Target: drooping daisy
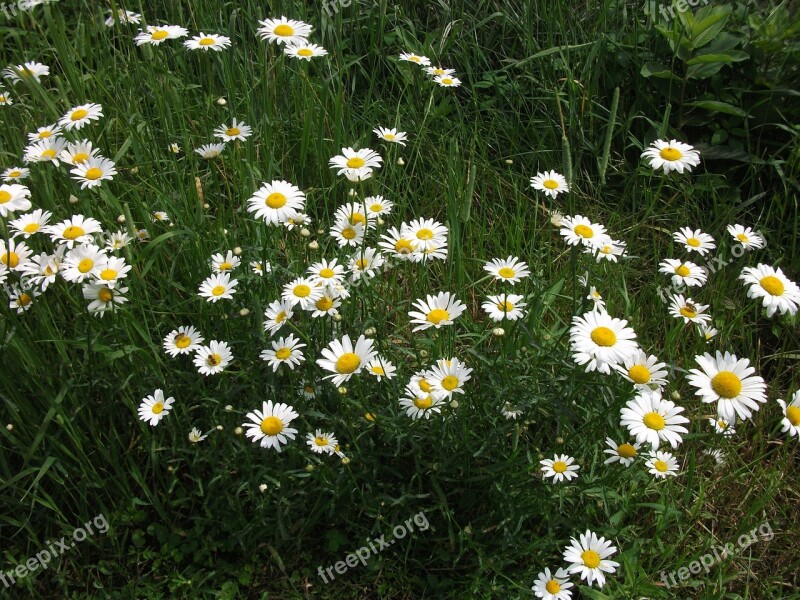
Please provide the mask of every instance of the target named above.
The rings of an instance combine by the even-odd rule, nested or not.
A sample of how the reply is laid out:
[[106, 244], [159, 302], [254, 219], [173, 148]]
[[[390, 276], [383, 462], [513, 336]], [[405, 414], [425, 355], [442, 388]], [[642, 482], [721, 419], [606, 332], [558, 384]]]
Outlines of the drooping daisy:
[[588, 247], [596, 245], [598, 241], [610, 241], [610, 237], [607, 234], [604, 225], [592, 223], [588, 218], [579, 215], [562, 218], [560, 233], [564, 238], [567, 244], [573, 246], [581, 244]]
[[61, 151], [61, 159], [66, 163], [73, 166], [78, 166], [83, 164], [91, 158], [99, 157], [99, 150], [93, 147], [92, 142], [88, 140], [83, 140], [76, 143], [67, 143], [65, 148]]
[[526, 263], [513, 256], [510, 256], [506, 259], [492, 259], [492, 261], [484, 265], [484, 270], [491, 274], [496, 280], [506, 282], [512, 285], [529, 276], [530, 272]]
[[104, 22], [107, 27], [113, 27], [117, 20], [122, 24], [128, 24], [133, 23], [138, 25], [141, 21], [141, 15], [131, 11], [123, 9], [117, 9], [116, 14], [110, 9], [105, 12], [109, 15]]
[[441, 359], [437, 361], [435, 366], [426, 373], [426, 379], [430, 385], [431, 394], [438, 398], [451, 399], [454, 393], [459, 393], [464, 394], [463, 385], [470, 380], [473, 369], [469, 368], [457, 358], [450, 359]]
[[105, 248], [110, 251], [117, 251], [129, 245], [132, 240], [131, 235], [124, 231], [121, 230], [116, 232], [107, 232], [105, 236]]
[[238, 280], [231, 278], [229, 273], [219, 273], [212, 275], [202, 282], [199, 288], [198, 295], [207, 299], [207, 301], [215, 303], [222, 299], [232, 299], [232, 295], [236, 292], [236, 287]]
[[697, 325], [700, 333], [708, 344], [718, 333], [718, 330], [706, 324], [701, 323]]
[[685, 298], [680, 293], [672, 296], [670, 304], [670, 314], [677, 319], [683, 319], [685, 323], [708, 324], [711, 320], [711, 315], [705, 312], [710, 306], [696, 303], [690, 298]]
[[422, 419], [429, 419], [433, 414], [440, 413], [444, 403], [443, 399], [435, 397], [432, 395], [410, 385], [406, 385], [405, 394], [400, 400], [400, 406], [406, 413], [410, 417], [415, 420]]
[[636, 437], [637, 442], [651, 445], [653, 451], [657, 450], [662, 441], [669, 443], [673, 449], [683, 442], [682, 435], [689, 431], [682, 425], [690, 421], [681, 415], [685, 408], [674, 405], [673, 401], [662, 398], [661, 390], [640, 390], [636, 397], [628, 401], [621, 411], [621, 426], [627, 427], [631, 435]]
[[607, 260], [614, 263], [618, 262], [618, 257], [622, 256], [626, 249], [626, 242], [619, 240], [614, 240], [610, 238], [595, 238], [589, 242], [584, 250], [584, 254], [592, 254], [598, 263], [602, 260]]
[[684, 246], [688, 252], [696, 251], [703, 257], [709, 252], [716, 247], [714, 239], [711, 235], [704, 233], [699, 229], [693, 230], [688, 227], [683, 227], [677, 232], [673, 233], [673, 239]]
[[590, 292], [586, 299], [593, 301], [593, 310], [597, 311], [600, 310], [605, 310], [605, 302], [602, 296], [598, 291], [595, 286], [590, 287]]
[[314, 434], [308, 432], [306, 441], [312, 452], [322, 454], [333, 454], [338, 444], [338, 442], [335, 436], [332, 432], [327, 433], [317, 428]]
[[81, 189], [99, 187], [103, 180], [112, 180], [117, 173], [114, 162], [109, 159], [102, 157], [92, 157], [78, 165], [70, 171], [74, 179], [81, 182]]
[[781, 422], [782, 432], [789, 432], [790, 437], [796, 437], [800, 440], [800, 389], [794, 393], [792, 400], [788, 404], [781, 399], [776, 399], [781, 408], [784, 417]]
[[405, 52], [400, 54], [399, 60], [404, 61], [411, 62], [418, 65], [423, 66], [430, 66], [430, 58], [423, 56]]
[[168, 223], [170, 220], [168, 213], [161, 211], [152, 211], [150, 216], [151, 222], [156, 223]]
[[377, 354], [373, 347], [374, 341], [365, 337], [364, 335], [360, 335], [354, 347], [349, 336], [345, 334], [341, 340], [333, 340], [321, 351], [323, 358], [316, 359], [316, 363], [321, 368], [332, 373], [323, 379], [331, 379], [335, 386], [340, 386], [353, 375], [360, 373], [363, 369]]
[[254, 214], [254, 218], [262, 218], [267, 224], [276, 225], [284, 222], [289, 218], [295, 217], [297, 213], [303, 211], [305, 206], [305, 194], [296, 186], [286, 181], [280, 180], [274, 180], [270, 183], [263, 183], [259, 189], [248, 201], [248, 211]]
[[6, 290], [9, 300], [9, 309], [16, 310], [17, 314], [22, 314], [26, 311], [32, 308], [34, 298], [39, 295], [39, 291], [34, 287], [26, 287], [15, 284], [10, 287], [6, 286]]
[[506, 319], [514, 321], [522, 318], [525, 314], [523, 310], [526, 306], [526, 303], [522, 301], [525, 296], [514, 294], [502, 294], [500, 295], [488, 296], [486, 301], [482, 303], [482, 308], [494, 322], [498, 322]]
[[658, 361], [658, 358], [652, 355], [648, 356], [645, 352], [640, 349], [624, 359], [622, 365], [615, 365], [615, 369], [626, 379], [634, 384], [634, 389], [650, 389], [663, 388], [666, 384], [667, 371], [665, 370], [666, 364]]
[[106, 312], [112, 311], [115, 306], [127, 302], [127, 298], [123, 295], [128, 292], [128, 288], [118, 285], [113, 289], [100, 280], [93, 283], [85, 283], [82, 289], [82, 293], [85, 299], [90, 300], [88, 307], [89, 312], [94, 315], [102, 318]]
[[132, 267], [126, 264], [126, 260], [122, 257], [106, 256], [97, 267], [97, 280], [102, 283], [113, 289], [121, 279], [126, 278]]
[[199, 148], [195, 149], [195, 152], [199, 154], [203, 159], [211, 160], [218, 157], [223, 151], [225, 147], [225, 143], [212, 143], [203, 145]]
[[382, 381], [384, 377], [389, 380], [394, 378], [397, 370], [395, 366], [391, 362], [380, 356], [377, 355], [367, 363], [366, 368], [367, 372], [377, 378], [378, 381]]
[[357, 151], [350, 147], [341, 149], [342, 154], [332, 157], [329, 162], [330, 167], [334, 169], [338, 169], [337, 175], [345, 175], [350, 181], [358, 181], [366, 179], [370, 177], [373, 169], [380, 168], [383, 158], [376, 152], [367, 148], [361, 149]]
[[31, 144], [25, 148], [23, 159], [24, 163], [41, 162], [51, 162], [55, 166], [59, 166], [60, 162], [60, 156], [66, 144], [66, 139], [59, 137], [54, 137], [39, 141]]
[[137, 47], [148, 43], [154, 45], [159, 45], [164, 41], [170, 39], [178, 39], [188, 35], [188, 30], [180, 26], [174, 26], [170, 25], [164, 26], [154, 26], [150, 25], [146, 30], [139, 33], [135, 38]]
[[48, 233], [54, 243], [66, 245], [70, 250], [77, 244], [89, 243], [93, 242], [93, 234], [101, 232], [102, 228], [101, 224], [95, 219], [78, 214], [57, 224], [52, 225], [42, 229], [42, 231]]
[[106, 258], [106, 253], [96, 245], [91, 243], [87, 243], [78, 245], [67, 253], [64, 258], [62, 275], [65, 280], [70, 282], [81, 283], [86, 280], [95, 279], [99, 275], [100, 269]]
[[664, 259], [659, 265], [659, 272], [670, 275], [673, 286], [683, 286], [692, 287], [705, 285], [707, 278], [706, 270], [692, 262], [673, 259]]
[[374, 248], [364, 248], [356, 251], [350, 258], [348, 264], [349, 271], [351, 275], [351, 281], [357, 281], [363, 279], [370, 279], [376, 276], [385, 261], [381, 253]]
[[360, 246], [363, 241], [365, 233], [365, 227], [360, 222], [353, 225], [346, 221], [341, 221], [333, 225], [330, 231], [330, 235], [334, 238], [340, 247], [351, 246]]
[[556, 198], [558, 194], [568, 192], [569, 187], [565, 178], [561, 174], [551, 170], [551, 171], [540, 172], [536, 176], [531, 178], [530, 183], [532, 188], [543, 192], [552, 198]]
[[599, 537], [588, 529], [585, 534], [580, 535], [580, 541], [571, 537], [571, 545], [566, 548], [563, 554], [564, 560], [572, 565], [567, 569], [570, 574], [580, 573], [581, 581], [585, 579], [590, 587], [595, 581], [601, 589], [605, 583], [605, 573], [614, 573], [619, 563], [607, 559], [618, 550], [605, 537]]
[[282, 300], [277, 300], [270, 303], [265, 310], [265, 316], [264, 329], [273, 336], [293, 315], [292, 307], [290, 303]]
[[759, 249], [765, 247], [766, 241], [762, 235], [751, 228], [736, 224], [734, 225], [728, 225], [727, 230], [728, 232], [740, 246], [747, 250]]
[[[59, 247], [54, 254], [49, 254], [44, 252], [37, 255], [32, 256], [26, 261], [22, 263], [22, 272], [25, 282], [39, 287], [43, 293], [49, 286], [55, 282], [60, 271], [63, 260], [64, 247]], [[6, 271], [6, 266], [0, 261], [0, 283], [5, 279]]]
[[15, 83], [24, 80], [32, 79], [39, 83], [42, 76], [49, 75], [50, 71], [49, 67], [41, 63], [35, 62], [26, 62], [20, 65], [10, 66], [3, 71], [3, 76]]
[[578, 471], [581, 467], [574, 463], [575, 459], [565, 454], [561, 455], [556, 454], [553, 459], [545, 459], [540, 461], [541, 469], [544, 478], [552, 478], [554, 483], [558, 483], [564, 480], [568, 481], [578, 477]]
[[60, 135], [62, 130], [60, 125], [56, 123], [56, 124], [49, 125], [37, 128], [36, 132], [27, 134], [29, 141], [34, 142], [40, 140], [46, 139]]
[[12, 239], [8, 239], [8, 246], [4, 239], [0, 238], [0, 263], [10, 270], [24, 271], [25, 265], [32, 253], [25, 242], [18, 242]]
[[579, 366], [586, 364], [586, 372], [597, 370], [603, 373], [610, 373], [611, 365], [624, 363], [625, 359], [637, 351], [636, 334], [633, 329], [627, 326], [627, 321], [612, 317], [606, 313], [591, 311], [581, 316], [573, 317], [570, 333], [570, 342], [574, 354], [573, 358]]
[[414, 243], [408, 231], [404, 232], [398, 230], [394, 227], [387, 229], [387, 233], [380, 235], [383, 241], [379, 242], [379, 247], [395, 259], [405, 261], [418, 262], [421, 258], [421, 254], [414, 251]]
[[690, 369], [689, 383], [696, 388], [696, 395], [700, 396], [704, 403], [717, 402], [717, 416], [735, 424], [737, 416], [743, 420], [749, 419], [754, 411], [759, 409], [758, 403], [766, 403], [766, 384], [760, 376], [754, 375], [755, 371], [746, 358], [740, 359], [728, 352], [722, 353], [717, 351], [715, 357], [708, 353], [694, 357], [701, 369]]
[[433, 81], [441, 87], [458, 87], [461, 85], [461, 81], [459, 78], [452, 76], [447, 75], [443, 76], [436, 76]]
[[693, 167], [699, 165], [700, 161], [700, 155], [692, 146], [675, 140], [665, 141], [660, 139], [655, 141], [642, 153], [642, 157], [648, 160], [651, 167], [655, 170], [662, 168], [665, 174], [673, 170], [682, 173], [685, 171], [691, 171]]
[[90, 103], [77, 106], [70, 110], [60, 119], [59, 124], [69, 131], [75, 129], [80, 130], [86, 125], [98, 120], [103, 116], [102, 105], [94, 103]]
[[194, 444], [201, 442], [207, 438], [208, 434], [202, 434], [201, 430], [195, 427], [193, 427], [187, 436], [189, 441]]
[[29, 199], [31, 194], [30, 190], [26, 186], [19, 184], [0, 184], [0, 217], [6, 218], [13, 212], [29, 210], [32, 206]]
[[423, 252], [427, 250], [432, 250], [447, 245], [448, 230], [444, 225], [433, 219], [427, 219], [422, 218], [413, 220], [409, 223], [402, 226], [403, 234], [412, 240], [414, 250]]
[[663, 451], [654, 451], [645, 462], [646, 466], [651, 474], [658, 479], [664, 479], [670, 476], [678, 476], [678, 464], [676, 459], [673, 454]]
[[520, 417], [523, 413], [521, 409], [514, 405], [509, 402], [505, 402], [501, 408], [501, 414], [507, 419], [516, 419]]
[[163, 349], [172, 357], [185, 354], [190, 354], [196, 351], [201, 345], [204, 340], [203, 336], [192, 326], [181, 326], [177, 329], [172, 331], [163, 339]]
[[639, 442], [618, 444], [610, 438], [606, 438], [606, 443], [609, 447], [603, 451], [610, 456], [603, 463], [608, 464], [618, 462], [628, 468], [635, 460], [641, 445]]
[[214, 273], [220, 273], [232, 271], [240, 265], [241, 259], [231, 251], [227, 251], [225, 255], [218, 253], [211, 256], [211, 268]]
[[299, 305], [302, 310], [310, 310], [313, 305], [323, 295], [323, 291], [312, 278], [299, 277], [283, 286], [282, 299], [293, 307]]
[[214, 135], [226, 142], [234, 140], [239, 140], [243, 141], [252, 135], [252, 128], [244, 123], [234, 118], [230, 126], [223, 124], [214, 130]]
[[261, 410], [256, 409], [246, 415], [247, 420], [242, 426], [246, 428], [245, 435], [254, 442], [259, 442], [262, 448], [273, 448], [279, 452], [282, 450], [282, 446], [294, 439], [297, 430], [287, 426], [300, 415], [290, 405], [283, 403], [274, 403], [270, 400], [263, 402]]
[[6, 90], [0, 89], [0, 106], [8, 106], [13, 105], [13, 99], [11, 95]]
[[456, 297], [448, 292], [440, 292], [436, 296], [428, 295], [425, 300], [419, 299], [412, 306], [418, 310], [408, 312], [412, 324], [418, 325], [411, 331], [415, 332], [433, 327], [437, 329], [447, 325], [452, 325], [454, 320], [462, 314], [466, 308]]
[[728, 421], [722, 418], [709, 418], [708, 421], [710, 425], [714, 427], [715, 433], [728, 437], [735, 435], [736, 431], [735, 427]]
[[229, 365], [233, 357], [232, 353], [227, 343], [214, 340], [211, 340], [208, 346], [201, 346], [197, 349], [193, 362], [198, 369], [200, 374], [207, 376], [220, 373]]
[[194, 37], [188, 40], [184, 41], [183, 45], [187, 48], [193, 50], [202, 50], [204, 51], [213, 50], [218, 52], [230, 46], [231, 42], [231, 38], [217, 34], [206, 34], [201, 32], [200, 35]]
[[369, 216], [378, 217], [384, 215], [388, 215], [395, 203], [385, 199], [383, 196], [377, 195], [379, 196], [371, 196], [364, 199], [363, 203]]
[[312, 264], [307, 270], [309, 277], [316, 285], [320, 285], [332, 287], [343, 283], [345, 275], [345, 270], [343, 265], [337, 264], [337, 259], [335, 258], [329, 261], [326, 258], [319, 262]]
[[765, 264], [758, 264], [758, 267], [745, 267], [739, 277], [746, 284], [750, 285], [747, 292], [748, 298], [762, 299], [762, 304], [766, 310], [767, 317], [771, 317], [777, 312], [782, 315], [788, 312], [792, 316], [796, 315], [800, 301], [800, 289], [796, 283], [786, 277], [782, 270]]
[[309, 61], [313, 58], [324, 56], [328, 54], [327, 50], [321, 46], [314, 44], [305, 42], [300, 44], [287, 44], [284, 48], [284, 53], [289, 56], [297, 59]]
[[26, 178], [30, 177], [30, 169], [22, 167], [11, 167], [2, 171], [2, 179], [6, 182], [19, 181]]
[[157, 425], [170, 411], [175, 400], [171, 397], [165, 399], [162, 389], [156, 389], [153, 394], [145, 397], [142, 401], [138, 409], [139, 418], [153, 426]]
[[399, 144], [405, 147], [407, 140], [407, 132], [398, 132], [396, 128], [385, 128], [380, 126], [372, 131], [381, 139], [385, 141]]
[[258, 29], [258, 33], [261, 38], [269, 42], [279, 44], [287, 44], [302, 45], [307, 43], [307, 39], [312, 31], [312, 26], [301, 21], [287, 19], [283, 16], [279, 19], [268, 19], [258, 22], [262, 26]]
[[438, 66], [429, 66], [425, 68], [425, 72], [432, 77], [441, 76], [449, 76], [455, 74], [455, 69], [445, 68]]
[[307, 344], [300, 343], [300, 339], [291, 334], [290, 335], [271, 342], [273, 348], [263, 350], [260, 355], [260, 358], [268, 363], [272, 368], [275, 373], [279, 366], [283, 364], [287, 365], [291, 370], [305, 360], [305, 358], [301, 350]]
[[262, 276], [266, 273], [272, 273], [272, 267], [269, 261], [264, 262], [260, 261], [250, 261], [249, 265], [250, 265], [252, 272], [257, 275]]

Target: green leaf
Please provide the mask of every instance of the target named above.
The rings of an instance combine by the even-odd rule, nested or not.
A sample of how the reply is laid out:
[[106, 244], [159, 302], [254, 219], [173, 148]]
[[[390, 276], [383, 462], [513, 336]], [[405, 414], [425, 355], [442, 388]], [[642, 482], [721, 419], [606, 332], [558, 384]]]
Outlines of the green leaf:
[[668, 67], [659, 63], [650, 61], [644, 64], [640, 72], [643, 77], [653, 77], [667, 79], [680, 80]]
[[745, 52], [741, 51], [733, 51], [714, 54], [700, 54], [689, 60], [686, 64], [689, 65], [713, 63], [717, 62], [726, 64], [730, 64], [733, 62], [738, 62], [749, 59], [749, 55]]
[[[696, 13], [693, 24], [690, 28], [691, 43], [694, 48], [699, 48], [709, 43], [721, 32], [728, 20], [732, 11], [732, 6], [728, 4], [705, 7]], [[686, 13], [679, 13], [682, 15], [688, 14]]]
[[686, 102], [685, 106], [695, 107], [717, 112], [743, 117], [748, 116], [746, 112], [742, 109], [726, 102], [710, 100], [706, 100], [702, 101]]

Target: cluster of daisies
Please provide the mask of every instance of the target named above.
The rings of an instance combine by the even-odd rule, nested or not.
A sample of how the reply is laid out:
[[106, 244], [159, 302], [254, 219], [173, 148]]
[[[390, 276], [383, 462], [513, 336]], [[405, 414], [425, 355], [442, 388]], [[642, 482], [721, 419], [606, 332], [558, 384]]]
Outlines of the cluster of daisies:
[[547, 568], [540, 572], [532, 588], [536, 597], [546, 600], [569, 600], [572, 596], [573, 583], [569, 579], [570, 575], [578, 574], [590, 586], [596, 583], [598, 587], [602, 588], [606, 581], [606, 573], [614, 573], [619, 566], [619, 563], [609, 559], [617, 552], [617, 548], [608, 540], [587, 529], [584, 534], [580, 534], [578, 539], [572, 537], [568, 546], [563, 550], [563, 560], [568, 564], [568, 568], [559, 568], [554, 572]]
[[[219, 143], [211, 143], [202, 145], [194, 151], [207, 160], [213, 159], [219, 156], [223, 151], [227, 143], [234, 141], [243, 141], [252, 135], [252, 128], [245, 123], [239, 121], [234, 117], [230, 125], [223, 124], [214, 129], [213, 133], [215, 137], [223, 141]], [[174, 143], [170, 149], [176, 153], [180, 151], [179, 147]]]
[[455, 70], [450, 68], [446, 68], [439, 66], [432, 66], [431, 61], [428, 57], [412, 53], [404, 52], [399, 55], [399, 60], [413, 63], [424, 68], [426, 74], [430, 76], [440, 87], [459, 87], [461, 83], [460, 79], [455, 76]]

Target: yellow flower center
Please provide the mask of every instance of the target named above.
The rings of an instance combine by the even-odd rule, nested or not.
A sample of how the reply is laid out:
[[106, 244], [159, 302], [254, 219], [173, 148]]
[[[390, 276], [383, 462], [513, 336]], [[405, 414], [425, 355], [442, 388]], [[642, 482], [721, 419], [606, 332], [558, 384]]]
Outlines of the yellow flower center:
[[170, 33], [166, 30], [156, 30], [151, 33], [151, 39], [158, 41], [160, 41], [166, 38], [169, 34]]
[[164, 404], [160, 402], [156, 402], [156, 403], [152, 405], [151, 410], [153, 414], [160, 414], [164, 409]]
[[701, 241], [697, 238], [693, 237], [687, 239], [686, 244], [694, 248], [696, 248], [700, 246], [701, 245]]
[[457, 377], [449, 375], [442, 379], [441, 385], [444, 389], [448, 391], [452, 391], [458, 387], [459, 381]]
[[[89, 159], [89, 154], [87, 153], [77, 153], [75, 154], [74, 154], [72, 159], [74, 164], [81, 164], [85, 162]], [[88, 176], [88, 171], [87, 174]]]
[[215, 40], [214, 39], [209, 37], [204, 37], [206, 38], [203, 38], [198, 42], [200, 46], [210, 46], [215, 44]]
[[8, 175], [8, 177], [12, 178], [16, 178], [21, 176], [22, 174], [22, 172], [18, 170], [12, 170]]
[[431, 407], [432, 403], [432, 397], [428, 396], [424, 398], [416, 398], [412, 401], [416, 407], [420, 409], [425, 410]]
[[362, 168], [365, 164], [365, 160], [359, 157], [353, 157], [348, 159], [346, 163], [347, 167], [355, 169], [356, 168]]
[[182, 333], [175, 336], [174, 341], [175, 346], [180, 349], [184, 349], [190, 346], [191, 340], [188, 336]]
[[546, 583], [545, 588], [547, 592], [554, 595], [560, 593], [561, 585], [555, 580], [551, 580]]
[[514, 270], [515, 269], [513, 269], [509, 267], [502, 267], [502, 268], [498, 270], [498, 274], [502, 277], [507, 279], [514, 278], [516, 274]]
[[585, 566], [591, 569], [595, 569], [599, 566], [601, 561], [600, 556], [596, 551], [592, 550], [586, 550], [581, 553], [581, 558]]
[[361, 364], [361, 358], [356, 354], [352, 352], [348, 352], [341, 355], [336, 361], [335, 366], [338, 373], [345, 374], [350, 374], [357, 370]]
[[637, 456], [637, 452], [634, 446], [628, 443], [618, 446], [617, 451], [619, 455], [624, 458], [634, 458]]
[[18, 264], [20, 259], [18, 254], [12, 251], [8, 251], [7, 253], [0, 258], [0, 260], [10, 268], [15, 268]]
[[500, 311], [505, 312], [509, 312], [513, 311], [514, 307], [513, 303], [512, 303], [508, 301], [504, 302], [499, 302], [496, 306]]
[[74, 240], [86, 234], [85, 233], [84, 229], [78, 226], [68, 226], [63, 232], [63, 237], [68, 240]]
[[366, 218], [363, 214], [359, 213], [354, 213], [349, 217], [349, 221], [351, 225], [354, 225], [358, 223], [362, 223], [362, 224], [366, 223]]
[[785, 289], [783, 283], [777, 277], [773, 276], [765, 276], [760, 280], [760, 284], [763, 289], [773, 296], [782, 296]]
[[749, 242], [749, 237], [743, 233], [739, 233], [736, 237], [740, 242], [745, 243], [745, 244]]
[[281, 360], [285, 360], [291, 356], [292, 352], [289, 348], [284, 347], [277, 350], [275, 354], [277, 359]]
[[300, 298], [304, 298], [308, 296], [311, 292], [310, 287], [304, 284], [298, 284], [293, 289], [293, 294]]
[[329, 442], [328, 438], [322, 437], [316, 437], [314, 441], [316, 445], [322, 447], [327, 446]]
[[276, 323], [280, 324], [281, 323], [286, 320], [288, 316], [286, 312], [285, 311], [281, 311], [275, 318]]
[[260, 428], [264, 434], [272, 436], [276, 435], [282, 431], [283, 425], [280, 419], [274, 416], [270, 416], [265, 418], [261, 421]]
[[369, 261], [366, 259], [358, 259], [355, 264], [358, 270], [362, 270], [366, 269], [369, 265]]
[[354, 239], [356, 236], [356, 230], [351, 227], [347, 227], [349, 228], [344, 228], [342, 231], [342, 235], [345, 239], [350, 240]]
[[240, 129], [235, 127], [231, 127], [226, 130], [226, 134], [229, 136], [237, 136], [241, 134], [241, 130]]
[[429, 240], [433, 238], [434, 234], [430, 229], [424, 228], [416, 232], [416, 237], [421, 240]]
[[111, 269], [104, 269], [100, 274], [100, 278], [106, 281], [110, 281], [116, 278], [118, 274], [118, 271]]
[[655, 412], [650, 412], [644, 415], [643, 420], [644, 425], [650, 429], [657, 431], [663, 430], [666, 425], [665, 419], [659, 414]]
[[324, 268], [319, 271], [319, 276], [326, 279], [331, 278], [335, 276], [335, 271], [329, 268]]
[[212, 353], [214, 354], [211, 354], [207, 357], [206, 361], [209, 366], [218, 366], [222, 361], [222, 356], [216, 353]]
[[661, 150], [660, 153], [661, 158], [667, 161], [676, 161], [682, 157], [682, 153], [678, 150], [672, 147], [668, 147]]
[[44, 130], [46, 131], [39, 132], [38, 137], [40, 139], [46, 139], [52, 136], [53, 132], [48, 130]]
[[56, 156], [56, 152], [54, 149], [50, 148], [42, 152], [41, 157], [45, 159], [52, 159]]
[[594, 234], [593, 230], [588, 225], [580, 224], [574, 227], [574, 232], [581, 237], [586, 238], [593, 238]]
[[599, 346], [604, 347], [611, 347], [616, 343], [617, 339], [615, 333], [608, 327], [601, 326], [596, 328], [591, 332], [590, 336], [593, 342]]
[[98, 293], [98, 299], [101, 301], [106, 303], [112, 301], [113, 297], [113, 292], [108, 288], [101, 288]]
[[0, 190], [0, 204], [3, 204], [8, 202], [12, 197], [10, 193], [8, 191], [4, 190]]
[[232, 269], [233, 268], [233, 264], [229, 262], [223, 262], [219, 265], [218, 269], [221, 271], [227, 271]]
[[304, 57], [309, 57], [313, 56], [313, 52], [311, 49], [307, 48], [302, 48], [297, 51], [297, 55]]
[[445, 74], [445, 70], [440, 68], [434, 68], [433, 70], [433, 74], [436, 75], [443, 75]]
[[294, 29], [290, 25], [286, 24], [281, 24], [274, 28], [274, 34], [280, 36], [292, 36], [294, 33]]
[[395, 252], [398, 254], [405, 255], [409, 254], [413, 252], [413, 247], [411, 241], [406, 239], [399, 239], [395, 244]]
[[371, 367], [371, 372], [377, 375], [384, 376], [385, 372], [383, 368], [379, 365], [375, 365]]
[[32, 297], [26, 293], [22, 293], [19, 297], [18, 300], [18, 304], [21, 306], [26, 306], [32, 302]]
[[788, 406], [785, 413], [787, 418], [792, 426], [800, 426], [800, 407], [794, 406]]
[[85, 274], [91, 270], [94, 266], [94, 261], [90, 258], [84, 258], [78, 263], [77, 267], [80, 272]]
[[443, 78], [442, 81], [443, 84], [448, 85], [449, 85], [453, 83], [453, 80], [450, 78]]
[[395, 134], [389, 133], [385, 133], [384, 135], [384, 139], [388, 140], [392, 140], [396, 137]]
[[680, 314], [687, 318], [692, 319], [697, 316], [697, 311], [692, 308], [688, 306], [684, 306], [680, 308]]
[[84, 109], [79, 109], [72, 112], [70, 116], [71, 121], [75, 122], [80, 120], [84, 118], [88, 115], [88, 111]]
[[96, 180], [100, 178], [103, 174], [102, 170], [96, 167], [92, 167], [86, 171], [85, 178], [89, 180]]
[[220, 296], [224, 294], [226, 290], [225, 286], [221, 285], [216, 285], [211, 291], [212, 295], [216, 296]]
[[31, 223], [27, 225], [22, 229], [27, 233], [34, 233], [39, 230], [40, 226], [38, 223]]
[[690, 273], [690, 269], [685, 265], [681, 265], [675, 269], [675, 273], [681, 277], [687, 277]]
[[656, 460], [654, 463], [654, 467], [660, 472], [667, 472], [668, 470], [668, 464], [664, 461], [660, 460]]
[[711, 386], [716, 393], [721, 397], [727, 399], [735, 398], [740, 394], [742, 387], [741, 379], [735, 374], [729, 371], [719, 371], [711, 380]]
[[419, 63], [421, 60], [418, 56], [414, 55], [408, 57], [408, 60], [412, 62]]
[[279, 192], [272, 192], [266, 199], [266, 205], [273, 209], [278, 209], [282, 207], [286, 204], [287, 200], [286, 196]]
[[548, 189], [556, 189], [560, 186], [559, 185], [557, 181], [553, 179], [547, 179], [543, 181], [543, 186]]
[[555, 461], [553, 464], [552, 469], [557, 473], [563, 473], [567, 471], [568, 467], [568, 465], [563, 461]]
[[326, 311], [330, 310], [333, 306], [334, 302], [331, 298], [327, 296], [322, 296], [315, 304], [316, 308], [321, 311]]
[[631, 379], [637, 384], [645, 384], [649, 382], [651, 378], [651, 374], [649, 369], [643, 365], [634, 365], [628, 370], [628, 374]]
[[426, 393], [430, 393], [432, 390], [432, 388], [430, 384], [427, 380], [423, 378], [424, 379], [420, 379], [418, 384], [421, 390]]
[[442, 309], [432, 309], [427, 315], [426, 320], [432, 324], [437, 325], [441, 322], [450, 320], [449, 318], [449, 314], [446, 310]]

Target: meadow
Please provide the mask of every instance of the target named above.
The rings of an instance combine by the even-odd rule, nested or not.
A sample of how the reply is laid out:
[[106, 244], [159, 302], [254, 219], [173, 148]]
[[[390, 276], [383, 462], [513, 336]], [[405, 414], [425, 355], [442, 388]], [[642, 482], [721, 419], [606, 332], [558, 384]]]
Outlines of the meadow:
[[0, 425], [0, 598], [315, 598], [800, 599], [800, 551], [791, 536], [799, 519], [800, 410], [800, 221], [800, 21], [795, 0], [714, 2], [507, 0], [158, 1], [16, 0], [0, 6], [0, 277]]

